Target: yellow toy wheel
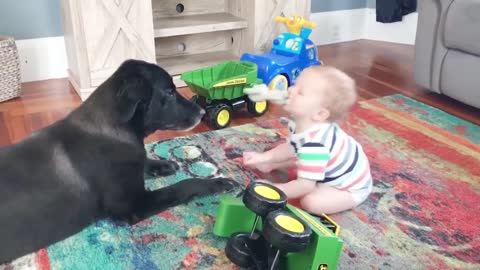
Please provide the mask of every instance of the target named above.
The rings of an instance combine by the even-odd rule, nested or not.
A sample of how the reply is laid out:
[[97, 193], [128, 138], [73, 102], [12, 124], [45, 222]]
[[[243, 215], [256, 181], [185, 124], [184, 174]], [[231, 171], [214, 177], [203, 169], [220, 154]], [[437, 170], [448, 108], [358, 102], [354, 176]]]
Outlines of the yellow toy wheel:
[[279, 189], [271, 184], [260, 182], [252, 182], [246, 189], [244, 194], [242, 200], [246, 207], [255, 213], [260, 216], [265, 216], [269, 213], [276, 210], [285, 208], [287, 202], [287, 198], [285, 194]]
[[288, 231], [296, 233], [300, 233], [304, 231], [306, 229], [305, 228], [301, 222], [300, 222], [296, 219], [288, 215], [279, 215], [275, 217], [275, 221], [278, 225], [279, 226]]
[[232, 116], [232, 110], [228, 105], [224, 104], [220, 104], [212, 108], [208, 109], [207, 110], [207, 116], [211, 125], [216, 129], [221, 129], [226, 127], [230, 124]]
[[251, 115], [256, 116], [260, 116], [267, 112], [268, 108], [268, 105], [267, 101], [255, 102], [252, 101], [248, 99], [247, 102], [247, 110]]
[[287, 78], [283, 75], [276, 75], [270, 82], [268, 86], [270, 90], [285, 90], [285, 92], [288, 88], [288, 82]]
[[258, 113], [262, 113], [266, 111], [267, 107], [267, 102], [265, 101], [261, 102], [256, 102], [255, 105], [255, 111]]
[[220, 126], [226, 126], [226, 125], [230, 120], [230, 114], [228, 110], [227, 109], [223, 109], [218, 113], [217, 118], [217, 124]]
[[259, 185], [254, 188], [255, 193], [265, 198], [275, 200], [279, 200], [281, 197], [280, 193], [279, 193], [274, 189], [268, 186], [263, 185]]
[[290, 212], [283, 210], [277, 210], [268, 214], [265, 220], [265, 225], [263, 229], [263, 234], [266, 240], [276, 248], [288, 252], [299, 252], [304, 250], [309, 245], [312, 232], [310, 227], [303, 221]]

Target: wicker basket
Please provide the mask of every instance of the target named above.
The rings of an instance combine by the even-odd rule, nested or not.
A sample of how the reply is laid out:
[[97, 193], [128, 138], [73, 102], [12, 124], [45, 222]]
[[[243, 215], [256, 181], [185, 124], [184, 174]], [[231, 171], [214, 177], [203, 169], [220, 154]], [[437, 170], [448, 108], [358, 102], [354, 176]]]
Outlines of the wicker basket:
[[14, 38], [10, 37], [0, 36], [0, 102], [11, 99], [17, 97], [21, 95], [21, 84], [20, 65], [18, 53]]

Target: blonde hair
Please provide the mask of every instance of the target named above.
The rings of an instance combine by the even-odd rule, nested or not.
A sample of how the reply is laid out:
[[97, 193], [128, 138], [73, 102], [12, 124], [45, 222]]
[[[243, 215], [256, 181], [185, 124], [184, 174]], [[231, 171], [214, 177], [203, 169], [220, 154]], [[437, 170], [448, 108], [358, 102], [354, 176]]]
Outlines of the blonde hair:
[[340, 121], [345, 115], [347, 115], [352, 106], [356, 103], [358, 96], [356, 89], [356, 83], [351, 77], [344, 72], [334, 67], [321, 65], [323, 66], [312, 66], [306, 69], [314, 72], [314, 76], [323, 78], [325, 82], [322, 86], [322, 93], [324, 96], [323, 106], [329, 110], [330, 115], [328, 120], [334, 122]]

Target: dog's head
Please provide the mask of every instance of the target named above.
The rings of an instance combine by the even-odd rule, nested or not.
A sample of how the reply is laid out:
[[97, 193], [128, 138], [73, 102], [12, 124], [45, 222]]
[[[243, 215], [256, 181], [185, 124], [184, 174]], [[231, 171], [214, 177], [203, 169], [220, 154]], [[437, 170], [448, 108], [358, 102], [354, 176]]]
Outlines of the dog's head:
[[142, 129], [143, 133], [147, 135], [157, 130], [183, 130], [192, 128], [198, 124], [205, 113], [205, 111], [195, 103], [191, 102], [178, 93], [171, 77], [164, 69], [157, 65], [138, 60], [126, 60], [118, 69], [112, 77], [113, 82], [116, 86], [116, 98], [117, 110], [120, 114], [120, 119], [124, 122], [130, 122], [138, 129]]

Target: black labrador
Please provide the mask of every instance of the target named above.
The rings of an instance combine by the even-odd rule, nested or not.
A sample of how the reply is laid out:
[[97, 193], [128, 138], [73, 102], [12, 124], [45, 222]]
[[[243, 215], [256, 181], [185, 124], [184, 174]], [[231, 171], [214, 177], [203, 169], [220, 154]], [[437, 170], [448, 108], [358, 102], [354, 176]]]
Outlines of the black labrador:
[[171, 207], [187, 202], [196, 197], [209, 195], [233, 189], [236, 185], [233, 180], [225, 178], [204, 179], [192, 178], [155, 191], [146, 191], [144, 187], [144, 172], [159, 176], [172, 175], [179, 167], [172, 161], [147, 159], [143, 138], [157, 130], [182, 130], [191, 128], [198, 124], [205, 112], [197, 105], [187, 100], [178, 93], [170, 75], [157, 65], [137, 60], [127, 60], [80, 106], [65, 118], [34, 134], [19, 143], [0, 149], [0, 263], [7, 262], [52, 244], [80, 231], [97, 219], [110, 218], [115, 221], [133, 224]]

